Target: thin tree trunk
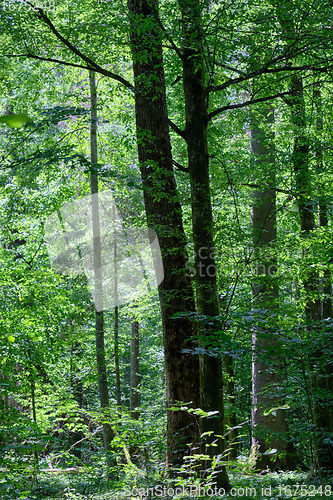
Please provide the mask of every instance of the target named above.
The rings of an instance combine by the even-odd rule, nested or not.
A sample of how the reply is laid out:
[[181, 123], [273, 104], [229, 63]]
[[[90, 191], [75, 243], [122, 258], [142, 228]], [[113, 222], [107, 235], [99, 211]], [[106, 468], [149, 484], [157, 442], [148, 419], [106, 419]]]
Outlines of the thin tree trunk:
[[[172, 167], [172, 155], [168, 125], [160, 118], [160, 113], [167, 114], [162, 48], [159, 28], [155, 22], [158, 12], [158, 5], [156, 0], [149, 2], [138, 0], [128, 0], [128, 8], [130, 13], [131, 33], [130, 37], [136, 93], [136, 123], [140, 169], [144, 187], [144, 197], [148, 226], [156, 231], [159, 241], [165, 278], [158, 287], [162, 320], [166, 379], [167, 407], [182, 402], [194, 408], [200, 406], [199, 395], [199, 363], [197, 357], [183, 350], [192, 349], [196, 344], [196, 329], [192, 319], [195, 309], [194, 297], [190, 278], [187, 274], [186, 264], [187, 260], [186, 243], [182, 220], [182, 215]], [[199, 436], [196, 419], [186, 411], [172, 411], [167, 409], [167, 459], [171, 465], [178, 466], [183, 464], [183, 455], [190, 446], [198, 442]], [[140, 32], [136, 28], [140, 24]], [[154, 105], [154, 110], [148, 101]], [[142, 19], [148, 21], [143, 24]]]
[[229, 406], [227, 416], [227, 423], [229, 428], [228, 435], [228, 460], [234, 460], [237, 458], [239, 446], [238, 435], [236, 412], [235, 387], [234, 366], [233, 357], [230, 355], [226, 355], [224, 359], [225, 379], [226, 398]]
[[30, 379], [31, 397], [31, 403], [32, 411], [33, 421], [36, 425], [37, 422], [36, 411], [35, 390], [35, 380], [33, 374], [31, 374]]
[[[70, 355], [70, 383], [73, 396], [78, 405], [79, 408], [83, 408], [83, 386], [82, 379], [78, 370], [77, 361], [82, 355], [82, 350], [80, 345], [77, 341], [71, 346]], [[70, 432], [69, 438], [70, 444], [72, 447], [73, 453], [77, 458], [81, 458], [81, 446], [75, 446], [75, 443], [83, 439], [84, 435], [82, 431], [75, 430]]]
[[[325, 181], [321, 181], [324, 174], [324, 161], [322, 143], [322, 136], [324, 127], [321, 94], [319, 84], [314, 88], [313, 95], [316, 112], [316, 127], [315, 154], [318, 183], [319, 200], [318, 207], [318, 218], [319, 226], [323, 228], [328, 227], [328, 212]], [[315, 411], [319, 428], [325, 430], [324, 433], [327, 432], [333, 433], [333, 402], [332, 398], [333, 392], [333, 368], [332, 363], [328, 363], [323, 366], [320, 374], [317, 380], [317, 385], [321, 395], [317, 402], [317, 407]], [[321, 280], [322, 292], [323, 296], [322, 303], [322, 320], [332, 318], [333, 313], [332, 306], [332, 278], [330, 269], [326, 267]], [[329, 352], [332, 340], [331, 331], [331, 327], [326, 327], [324, 321], [322, 329], [326, 336], [322, 346]], [[333, 463], [333, 448], [332, 444], [328, 444], [325, 453], [325, 462], [322, 464], [326, 467]]]
[[[257, 325], [253, 328], [252, 343], [253, 352], [252, 369], [252, 428], [253, 432], [252, 441], [252, 452], [256, 460], [256, 467], [263, 469], [267, 467], [281, 468], [286, 469], [288, 460], [287, 451], [287, 423], [284, 409], [280, 409], [270, 413], [271, 409], [283, 406], [283, 397], [280, 393], [282, 385], [283, 363], [279, 357], [279, 342], [274, 332], [274, 325], [270, 323], [278, 306], [278, 285], [274, 276], [277, 269], [277, 258], [270, 248], [277, 238], [276, 219], [275, 163], [274, 133], [267, 128], [274, 123], [274, 111], [272, 107], [266, 107], [256, 114], [251, 130], [251, 151], [261, 173], [265, 175], [264, 184], [271, 187], [271, 189], [254, 190], [252, 194], [252, 211], [251, 215], [252, 231], [252, 240], [255, 266], [254, 273], [257, 277], [252, 284], [253, 308], [258, 316], [260, 325], [265, 318], [265, 327]], [[278, 455], [264, 455], [271, 449], [277, 450]]]
[[[212, 440], [217, 441], [217, 447], [209, 446], [205, 452], [212, 456], [224, 453], [224, 440], [215, 436], [223, 436], [225, 432], [224, 417], [222, 362], [220, 355], [215, 353], [216, 347], [204, 338], [221, 329], [220, 321], [216, 319], [219, 315], [219, 308], [216, 279], [217, 269], [214, 257], [213, 221], [210, 191], [208, 146], [207, 137], [207, 102], [205, 92], [205, 73], [202, 49], [203, 38], [200, 5], [192, 0], [178, 0], [182, 16], [183, 36], [183, 83], [185, 102], [186, 128], [185, 130], [188, 155], [188, 165], [190, 176], [195, 272], [196, 290], [198, 314], [205, 318], [201, 324], [202, 347], [207, 351], [200, 357], [200, 390], [201, 408], [207, 412], [215, 411], [219, 412], [211, 418], [202, 418], [201, 423], [201, 433], [213, 431], [213, 436], [207, 440], [208, 446]], [[215, 479], [218, 487], [228, 489], [229, 485], [226, 469], [222, 466]]]
[[[103, 285], [100, 228], [99, 214], [98, 193], [98, 177], [95, 173], [91, 174], [90, 183], [92, 199], [93, 250], [94, 256], [95, 307], [96, 305], [95, 318], [95, 333], [96, 355], [98, 378], [98, 386], [100, 403], [104, 416], [103, 420], [107, 419], [109, 404], [109, 398], [105, 354], [104, 331], [103, 294]], [[91, 158], [92, 168], [96, 167], [98, 159], [97, 154], [97, 99], [95, 79], [95, 72], [89, 72], [91, 103], [91, 127], [90, 132], [91, 154]], [[110, 424], [103, 422], [103, 431], [104, 449], [108, 452], [110, 449], [111, 442], [114, 437], [114, 434]], [[107, 460], [110, 466], [111, 460]]]
[[[309, 147], [306, 126], [306, 119], [305, 104], [302, 79], [295, 74], [291, 81], [292, 96], [290, 105], [294, 139], [293, 162], [295, 177], [301, 230], [305, 239], [310, 237], [311, 232], [315, 229], [314, 206], [312, 196], [310, 167], [309, 166]], [[321, 390], [321, 384], [327, 381], [326, 369], [322, 361], [322, 349], [318, 347], [314, 352], [309, 353], [313, 397], [314, 395], [314, 422], [316, 426], [314, 440], [315, 438], [316, 457], [319, 467], [331, 467], [333, 456], [333, 448], [328, 443], [327, 439], [330, 428], [330, 419], [326, 417], [329, 413], [322, 403], [320, 394]], [[309, 338], [313, 337], [314, 332], [318, 331], [322, 317], [322, 310], [320, 296], [320, 279], [317, 271], [311, 267], [306, 270], [303, 280], [303, 284], [306, 296], [305, 315], [308, 326]], [[310, 250], [304, 248], [304, 258], [306, 258]]]
[[[315, 227], [314, 208], [309, 159], [309, 146], [306, 125], [306, 112], [302, 78], [297, 73], [291, 77], [291, 97], [288, 102], [290, 107], [294, 141], [292, 160], [296, 184], [296, 190], [301, 231], [304, 240], [308, 239]], [[309, 338], [313, 336], [313, 332], [319, 327], [319, 323], [322, 318], [322, 310], [320, 296], [320, 279], [317, 271], [312, 267], [306, 269], [303, 279], [303, 285], [306, 297], [305, 314]], [[309, 407], [310, 412], [313, 416], [312, 425], [317, 424], [314, 430], [315, 438], [316, 459], [320, 474], [320, 467], [330, 465], [333, 460], [333, 450], [325, 438], [325, 434], [329, 431], [329, 422], [320, 416], [326, 411], [315, 400], [314, 411]], [[293, 21], [293, 11], [283, 2], [276, 4], [276, 13], [282, 28], [283, 36], [287, 44], [291, 46], [299, 44], [299, 35]], [[318, 372], [320, 378], [325, 376], [325, 368], [320, 367], [321, 349], [316, 352], [309, 354], [310, 368], [314, 374]], [[313, 394], [317, 385], [316, 377], [312, 376]], [[304, 248], [303, 252], [304, 260], [309, 255], [310, 249]], [[317, 148], [317, 154], [322, 155]], [[319, 162], [323, 161], [319, 157]]]
[[131, 325], [131, 333], [130, 374], [130, 412], [131, 418], [137, 420], [139, 417], [139, 352], [139, 325], [138, 321], [133, 321]]
[[114, 310], [114, 347], [115, 363], [116, 385], [116, 398], [118, 410], [120, 410], [121, 404], [121, 388], [120, 373], [119, 350], [119, 307], [115, 305]]
[[[319, 201], [318, 206], [318, 222], [320, 227], [328, 227], [328, 215], [327, 198], [325, 194], [326, 188], [325, 181], [322, 181], [322, 176], [325, 175], [324, 170], [323, 158], [322, 137], [324, 127], [321, 94], [319, 86], [317, 85], [313, 92], [313, 98], [316, 110], [316, 137], [314, 147], [315, 151], [315, 155], [317, 176]], [[324, 271], [324, 276], [322, 280], [322, 289], [324, 297], [322, 303], [322, 315], [323, 319], [332, 318], [332, 279], [330, 270], [327, 267]]]
[[[33, 421], [36, 427], [37, 423], [36, 407], [35, 390], [36, 386], [32, 366], [31, 368], [32, 372], [30, 375], [30, 379], [31, 399], [31, 403], [32, 411]], [[34, 453], [33, 451], [35, 466], [39, 465], [38, 464], [38, 453], [36, 444], [33, 445]]]
[[118, 411], [120, 411], [121, 403], [121, 388], [120, 375], [119, 352], [119, 317], [118, 294], [118, 279], [117, 256], [117, 245], [116, 224], [115, 215], [116, 217], [115, 204], [113, 204], [113, 220], [115, 229], [114, 248], [114, 290], [115, 296], [114, 319], [114, 349], [115, 363], [116, 385], [116, 396]]

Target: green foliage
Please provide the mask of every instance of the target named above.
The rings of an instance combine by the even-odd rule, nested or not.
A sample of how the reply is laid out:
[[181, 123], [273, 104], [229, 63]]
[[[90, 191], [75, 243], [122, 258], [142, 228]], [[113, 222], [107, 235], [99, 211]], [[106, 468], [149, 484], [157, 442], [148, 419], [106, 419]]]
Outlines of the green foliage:
[[[123, 2], [83, 1], [73, 5], [65, 1], [46, 3], [45, 11], [60, 34], [104, 70], [98, 77], [98, 125], [99, 163], [93, 170], [89, 159], [89, 93], [87, 63], [58, 40], [39, 15], [24, 8], [23, 2], [2, 2], [0, 22], [1, 62], [0, 93], [1, 114], [0, 149], [0, 269], [0, 408], [2, 415], [0, 433], [0, 498], [121, 498], [123, 487], [149, 488], [158, 484], [187, 487], [189, 475], [197, 486], [204, 483], [196, 468], [201, 459], [207, 459], [206, 487], [213, 481], [218, 459], [210, 462], [205, 454], [195, 453], [185, 461], [176, 480], [165, 478], [165, 389], [162, 332], [157, 294], [153, 293], [120, 309], [120, 355], [123, 408], [104, 417], [99, 410], [94, 342], [94, 307], [84, 276], [68, 277], [51, 270], [42, 227], [48, 215], [65, 204], [89, 193], [88, 179], [91, 173], [98, 173], [101, 189], [111, 188], [125, 224], [141, 227], [145, 223], [144, 190], [137, 163], [135, 131], [134, 96], [117, 81], [104, 76], [107, 70], [133, 83], [128, 39], [129, 19]], [[201, 340], [200, 347], [189, 349], [187, 355], [209, 354], [232, 358], [234, 366], [235, 399], [225, 401], [226, 416], [234, 414], [239, 425], [239, 458], [228, 464], [233, 488], [256, 488], [256, 498], [302, 498], [302, 489], [296, 493], [295, 484], [303, 484], [312, 498], [322, 498], [319, 481], [299, 473], [256, 475], [255, 460], [250, 456], [251, 436], [251, 338], [254, 330], [266, 329], [266, 339], [275, 338], [277, 343], [261, 355], [272, 373], [280, 375], [283, 403], [266, 408], [265, 417], [284, 410], [289, 424], [288, 439], [307, 468], [315, 462], [316, 425], [311, 416], [315, 407], [328, 408], [333, 399], [321, 370], [332, 366], [332, 320], [328, 317], [315, 323], [304, 316], [309, 294], [303, 284], [311, 268], [319, 276], [311, 297], [312, 302], [332, 298], [322, 289], [326, 273], [332, 273], [332, 101], [331, 97], [332, 19], [328, 2], [314, 1], [311, 8], [302, 0], [291, 3], [240, 1], [232, 4], [201, 2], [208, 111], [230, 107], [210, 120], [208, 127], [211, 191], [215, 225], [214, 232], [222, 328]], [[287, 96], [270, 101], [275, 109], [275, 124], [261, 126], [274, 134], [278, 237], [265, 252], [277, 257], [277, 272], [273, 277], [279, 288], [279, 302], [273, 312], [257, 304], [251, 295], [254, 255], [251, 237], [251, 191], [267, 187], [272, 166], [267, 160], [258, 165], [250, 151], [250, 121], [260, 116], [261, 105], [231, 109], [245, 101], [287, 91], [292, 65], [296, 65], [305, 82], [305, 105], [313, 211], [317, 219], [321, 203], [325, 202], [329, 222], [305, 235], [299, 230], [297, 186], [292, 166], [293, 133]], [[169, 117], [181, 130], [186, 124], [182, 86], [182, 62], [175, 49], [182, 46], [183, 36], [178, 1], [160, 1], [160, 7]], [[140, 420], [134, 421], [129, 417], [130, 323], [134, 318], [140, 322]], [[188, 270], [194, 265], [188, 172], [174, 167], [189, 250]], [[108, 483], [100, 430], [105, 418], [112, 423], [116, 435], [111, 453], [117, 460], [117, 480]], [[113, 311], [105, 312], [107, 365], [112, 409], [116, 402], [114, 364]], [[185, 140], [171, 130], [174, 159], [185, 169], [188, 162]], [[288, 43], [278, 20], [287, 7], [298, 36]], [[312, 89], [319, 83], [322, 92], [323, 130], [317, 130]], [[186, 402], [174, 402], [171, 411], [189, 411], [199, 420], [215, 413], [189, 407]], [[150, 33], [154, 18], [138, 19], [137, 33]], [[315, 145], [319, 141], [323, 149], [323, 164], [320, 172]], [[216, 318], [193, 316], [195, 322], [210, 322]], [[261, 274], [257, 282], [270, 285], [269, 279]], [[61, 469], [58, 473], [44, 470], [51, 466]], [[325, 435], [326, 444], [331, 445], [332, 434]], [[157, 195], [163, 204], [163, 185]], [[274, 396], [275, 386], [265, 388]], [[148, 36], [147, 47], [156, 43]], [[228, 448], [230, 425], [225, 437]], [[310, 494], [310, 484], [315, 486], [314, 495]], [[181, 311], [172, 319], [185, 317]], [[275, 457], [274, 448], [265, 452]]]
[[31, 122], [31, 120], [28, 115], [24, 113], [19, 113], [21, 114], [17, 114], [0, 116], [0, 123], [4, 123], [9, 126], [7, 127], [14, 128], [21, 128], [26, 124], [30, 122]]

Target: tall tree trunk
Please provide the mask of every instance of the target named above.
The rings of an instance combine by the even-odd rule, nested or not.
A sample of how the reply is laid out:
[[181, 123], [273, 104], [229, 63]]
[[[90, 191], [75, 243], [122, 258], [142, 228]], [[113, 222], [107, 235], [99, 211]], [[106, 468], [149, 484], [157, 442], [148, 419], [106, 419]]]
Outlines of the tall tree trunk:
[[[328, 227], [328, 215], [327, 198], [325, 194], [326, 190], [325, 180], [322, 180], [322, 176], [325, 176], [323, 158], [322, 135], [324, 126], [321, 93], [318, 83], [313, 91], [313, 96], [316, 112], [316, 136], [314, 145], [318, 188], [318, 219], [319, 227]], [[322, 303], [322, 315], [323, 319], [332, 318], [332, 279], [330, 270], [325, 267], [322, 283], [322, 289], [324, 297]]]
[[130, 369], [130, 412], [131, 418], [137, 420], [139, 417], [139, 377], [139, 325], [138, 321], [133, 321], [131, 325], [131, 336]]
[[[199, 393], [199, 362], [197, 356], [184, 352], [184, 349], [193, 349], [197, 340], [188, 340], [196, 337], [196, 329], [192, 319], [195, 307], [192, 285], [186, 269], [187, 256], [181, 209], [172, 167], [172, 153], [168, 126], [160, 116], [161, 112], [167, 116], [167, 111], [162, 49], [159, 28], [156, 22], [158, 11], [157, 1], [147, 2], [143, 0], [128, 0], [128, 8], [130, 13], [131, 31], [130, 37], [136, 93], [136, 120], [139, 163], [144, 186], [144, 197], [148, 226], [156, 231], [159, 241], [164, 272], [164, 279], [158, 288], [161, 308], [165, 363], [167, 402], [168, 407], [178, 402], [182, 402], [194, 407], [200, 406]], [[189, 449], [189, 445], [198, 442], [199, 434], [195, 418], [185, 411], [172, 411], [167, 409], [167, 460], [174, 466], [182, 465], [184, 452]], [[136, 28], [140, 23], [140, 31]]]
[[[82, 357], [82, 348], [78, 342], [74, 342], [71, 346], [70, 355], [70, 383], [73, 396], [78, 405], [79, 408], [83, 408], [83, 385], [82, 378], [78, 369], [78, 365], [77, 361]], [[75, 446], [75, 443], [81, 440], [84, 436], [82, 431], [74, 430], [70, 432], [69, 439], [70, 444], [72, 447], [73, 453], [77, 458], [81, 458], [81, 446]]]
[[[318, 218], [319, 226], [323, 228], [328, 227], [328, 212], [325, 181], [321, 181], [323, 176], [325, 180], [323, 150], [322, 145], [324, 124], [323, 119], [322, 100], [319, 85], [317, 84], [313, 92], [313, 96], [316, 112], [316, 124], [315, 155], [318, 184], [319, 199], [318, 208]], [[333, 368], [332, 363], [325, 363], [317, 379], [317, 385], [320, 392], [320, 397], [318, 398], [316, 412], [319, 429], [323, 429], [326, 436], [332, 439], [333, 427]], [[326, 267], [321, 280], [322, 293], [323, 297], [322, 302], [322, 320], [332, 318], [333, 313], [332, 306], [332, 278], [330, 269]], [[324, 337], [322, 344], [327, 353], [329, 352], [332, 341], [331, 327], [327, 327], [324, 321], [322, 323], [322, 330]], [[328, 444], [325, 453], [325, 462], [322, 464], [326, 467], [333, 463], [333, 448], [332, 444]], [[332, 433], [330, 437], [328, 433]]]
[[118, 412], [120, 412], [121, 402], [121, 389], [120, 374], [119, 351], [119, 317], [118, 294], [118, 278], [117, 255], [117, 242], [116, 229], [117, 225], [115, 220], [116, 216], [115, 203], [113, 205], [113, 220], [115, 229], [114, 248], [114, 295], [115, 299], [114, 316], [114, 349], [115, 363], [116, 385], [116, 398], [117, 402]]
[[[201, 407], [205, 412], [215, 411], [219, 412], [211, 418], [202, 419], [201, 432], [213, 431], [214, 436], [223, 436], [225, 432], [224, 423], [224, 412], [222, 362], [220, 355], [216, 353], [216, 347], [206, 340], [212, 333], [221, 329], [220, 321], [216, 319], [219, 315], [219, 308], [216, 279], [217, 269], [214, 257], [213, 221], [210, 190], [208, 144], [207, 139], [207, 101], [205, 91], [205, 69], [202, 50], [203, 40], [201, 13], [201, 6], [195, 0], [178, 0], [182, 16], [183, 36], [183, 83], [185, 102], [186, 127], [185, 131], [188, 155], [188, 165], [190, 176], [195, 271], [196, 291], [198, 314], [205, 318], [201, 326], [202, 346], [206, 351], [200, 358], [200, 391]], [[226, 470], [222, 466], [216, 478], [218, 487], [227, 489], [229, 485]], [[217, 442], [216, 449], [210, 446], [207, 450], [210, 456], [224, 453], [224, 439], [213, 437]]]
[[[306, 127], [306, 112], [302, 77], [295, 73], [291, 78], [291, 97], [288, 102], [290, 107], [294, 141], [292, 160], [296, 184], [296, 189], [300, 226], [304, 240], [308, 239], [315, 228], [314, 208], [309, 159], [309, 146]], [[306, 268], [303, 279], [303, 285], [306, 297], [305, 315], [309, 337], [313, 337], [313, 333], [318, 329], [319, 323], [322, 318], [322, 310], [320, 298], [320, 278], [314, 267]], [[316, 424], [315, 437], [316, 458], [318, 467], [331, 465], [333, 459], [333, 448], [324, 437], [329, 433], [330, 425], [326, 413], [325, 406], [315, 401], [314, 410], [310, 409], [312, 417], [312, 425]], [[299, 42], [299, 35], [293, 21], [293, 13], [288, 5], [283, 2], [275, 4], [277, 16], [281, 25], [284, 39], [288, 46], [296, 46]], [[318, 372], [319, 377], [312, 376], [313, 392], [317, 392], [315, 387], [319, 385], [318, 379], [325, 378], [326, 367], [321, 366], [322, 351], [319, 349], [309, 355], [310, 361], [310, 367], [313, 373]], [[317, 149], [317, 161], [322, 162], [322, 152]], [[310, 251], [309, 248], [304, 247], [303, 254], [305, 260]], [[322, 125], [317, 122], [317, 127]], [[322, 215], [326, 218], [323, 211]]]
[[[98, 378], [98, 385], [100, 405], [104, 414], [104, 421], [107, 416], [109, 405], [109, 397], [105, 355], [104, 328], [103, 297], [103, 285], [100, 228], [98, 196], [98, 177], [95, 173], [91, 175], [90, 184], [92, 199], [92, 215], [93, 237], [94, 271], [95, 293], [95, 304], [96, 308], [95, 315], [95, 333], [96, 355]], [[98, 159], [97, 152], [97, 97], [95, 79], [95, 72], [89, 72], [91, 104], [91, 122], [90, 135], [91, 157], [92, 168], [96, 167]], [[103, 422], [103, 431], [104, 449], [108, 452], [110, 449], [111, 442], [114, 437], [114, 434], [110, 424]], [[113, 463], [108, 459], [109, 466]]]
[[[274, 275], [277, 269], [277, 258], [270, 248], [277, 238], [276, 219], [275, 162], [274, 133], [266, 127], [274, 124], [274, 111], [272, 107], [267, 107], [257, 112], [252, 122], [251, 135], [251, 151], [263, 177], [258, 181], [268, 187], [254, 190], [252, 194], [252, 210], [251, 214], [252, 232], [252, 240], [255, 266], [254, 273], [256, 277], [252, 284], [253, 308], [257, 315], [260, 323], [253, 328], [252, 343], [253, 352], [252, 369], [252, 428], [253, 432], [252, 441], [252, 451], [256, 459], [256, 467], [263, 468], [270, 467], [286, 468], [287, 462], [287, 423], [284, 410], [280, 409], [269, 414], [269, 409], [282, 407], [283, 403], [283, 398], [280, 393], [282, 385], [282, 375], [283, 365], [279, 357], [279, 343], [274, 331], [274, 325], [269, 325], [278, 306], [278, 286]], [[278, 453], [278, 459], [275, 455], [264, 455], [271, 449], [276, 449]], [[259, 326], [265, 317], [266, 327]]]
[[234, 367], [233, 357], [229, 354], [224, 357], [225, 382], [225, 386], [226, 398], [229, 406], [227, 415], [227, 423], [229, 428], [228, 433], [228, 460], [234, 460], [237, 458], [239, 446], [238, 435], [236, 412], [235, 386]]
[[[31, 372], [29, 377], [30, 379], [31, 398], [31, 402], [33, 421], [36, 427], [37, 425], [36, 404], [36, 400], [35, 396], [36, 396], [35, 392], [36, 384], [35, 385], [34, 371], [32, 367], [31, 368]], [[33, 445], [34, 453], [33, 451], [35, 466], [39, 465], [38, 464], [38, 453], [36, 444]]]
[[[305, 104], [302, 79], [295, 74], [291, 80], [291, 86], [292, 96], [290, 101], [291, 117], [294, 139], [293, 160], [301, 230], [305, 239], [310, 237], [311, 233], [315, 228], [314, 208], [309, 161], [309, 146], [306, 127], [306, 119]], [[310, 365], [314, 399], [314, 422], [316, 426], [316, 432], [315, 439], [317, 460], [320, 467], [330, 467], [333, 459], [333, 448], [328, 443], [327, 438], [330, 431], [330, 418], [327, 418], [328, 412], [326, 406], [321, 403], [321, 384], [327, 381], [326, 367], [323, 365], [322, 350], [317, 339], [317, 347], [314, 352], [309, 353]], [[303, 279], [303, 284], [306, 296], [305, 315], [308, 324], [309, 338], [313, 337], [314, 333], [319, 331], [322, 314], [320, 295], [320, 278], [314, 267], [306, 268]], [[304, 248], [304, 259], [311, 250]]]

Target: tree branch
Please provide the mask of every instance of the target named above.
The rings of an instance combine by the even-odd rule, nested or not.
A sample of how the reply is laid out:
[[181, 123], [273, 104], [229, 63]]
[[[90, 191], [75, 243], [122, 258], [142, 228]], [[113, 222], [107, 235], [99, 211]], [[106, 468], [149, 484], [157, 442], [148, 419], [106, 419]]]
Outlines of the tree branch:
[[262, 190], [260, 191], [267, 190], [271, 190], [285, 194], [289, 195], [290, 196], [295, 197], [296, 195], [289, 190], [286, 190], [271, 186], [266, 186], [257, 184], [247, 183], [242, 183], [239, 185], [244, 186], [250, 187], [252, 188]]
[[30, 58], [42, 61], [50, 62], [54, 62], [54, 63], [77, 68], [89, 70], [94, 70], [89, 66], [85, 66], [74, 63], [69, 62], [53, 58], [43, 57], [33, 54], [30, 51], [26, 54], [4, 54], [3, 58], [4, 57], [11, 58], [18, 58], [23, 57]]
[[183, 56], [181, 50], [177, 47], [172, 38], [169, 34], [166, 29], [163, 25], [160, 19], [157, 11], [154, 5], [149, 4], [147, 0], [145, 0], [145, 2], [151, 10], [152, 13], [156, 22], [164, 34], [165, 34], [166, 38], [170, 44], [172, 49], [173, 49], [181, 60], [183, 60]]
[[107, 70], [103, 68], [90, 58], [84, 54], [72, 44], [69, 40], [64, 38], [55, 27], [52, 22], [41, 8], [36, 8], [31, 2], [27, 2], [33, 9], [37, 11], [37, 15], [48, 26], [51, 31], [70, 51], [88, 64], [89, 69], [90, 69], [115, 80], [122, 84], [126, 87], [133, 91], [134, 91], [134, 86], [129, 82], [121, 76]]
[[183, 166], [173, 159], [172, 160], [173, 165], [181, 171], [187, 173], [189, 173], [189, 169], [188, 168]]
[[[41, 8], [36, 8], [31, 2], [27, 2], [37, 13], [38, 17], [46, 24], [54, 35], [75, 55], [87, 63], [87, 66], [76, 65], [69, 63], [66, 65], [70, 65], [99, 73], [120, 83], [133, 92], [134, 94], [139, 92], [135, 88], [129, 81], [117, 74], [105, 69], [90, 58], [84, 54], [60, 34], [46, 14]], [[156, 112], [166, 121], [170, 128], [180, 136], [185, 139], [185, 132], [178, 127], [166, 116], [158, 110], [157, 110], [153, 104], [144, 94], [140, 93], [140, 96], [148, 102], [152, 110]], [[56, 60], [50, 61], [51, 58], [45, 58], [40, 56], [36, 56], [29, 52], [27, 56], [28, 57], [40, 60], [44, 60], [50, 62], [57, 62]], [[59, 64], [67, 64], [64, 62], [59, 60]]]
[[207, 87], [206, 92], [207, 94], [211, 92], [220, 91], [224, 90], [229, 87], [235, 84], [242, 83], [257, 76], [260, 76], [266, 74], [276, 74], [282, 72], [302, 71], [307, 70], [322, 72], [326, 72], [333, 67], [333, 65], [331, 65], [320, 67], [315, 66], [311, 65], [293, 66], [287, 65], [287, 66], [276, 68], [271, 68], [265, 67], [258, 70], [237, 78], [231, 78], [222, 84], [217, 86], [211, 86]]
[[271, 100], [278, 98], [282, 98], [286, 95], [288, 95], [292, 92], [288, 91], [284, 92], [278, 93], [272, 96], [270, 96], [254, 99], [249, 100], [242, 103], [231, 105], [227, 105], [216, 109], [207, 115], [207, 122], [209, 122], [212, 118], [226, 110], [230, 110], [242, 108], [250, 105]]

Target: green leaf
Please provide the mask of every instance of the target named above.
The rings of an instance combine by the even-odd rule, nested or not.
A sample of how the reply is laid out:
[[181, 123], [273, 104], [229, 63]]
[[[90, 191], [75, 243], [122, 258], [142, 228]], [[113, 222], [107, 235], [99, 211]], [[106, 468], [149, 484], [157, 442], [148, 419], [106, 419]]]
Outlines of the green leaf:
[[213, 434], [213, 431], [207, 431], [203, 433], [202, 433], [200, 437], [203, 438], [201, 437], [209, 436]]
[[264, 453], [262, 454], [265, 455], [271, 455], [277, 453], [277, 449], [273, 448], [269, 450], [268, 450]]
[[28, 122], [32, 121], [28, 115], [24, 113], [18, 113], [20, 114], [5, 115], [0, 117], [0, 123], [4, 123], [8, 125], [11, 128], [20, 128]]
[[210, 416], [215, 415], [219, 413], [219, 411], [209, 411], [207, 414], [207, 416]]
[[271, 414], [276, 415], [276, 411], [279, 410], [289, 409], [291, 407], [288, 404], [277, 407], [274, 407], [269, 410], [270, 411], [264, 412], [264, 416], [269, 416]]
[[14, 341], [15, 343], [15, 337], [11, 335], [10, 334], [7, 338], [9, 342], [13, 343]]

